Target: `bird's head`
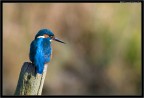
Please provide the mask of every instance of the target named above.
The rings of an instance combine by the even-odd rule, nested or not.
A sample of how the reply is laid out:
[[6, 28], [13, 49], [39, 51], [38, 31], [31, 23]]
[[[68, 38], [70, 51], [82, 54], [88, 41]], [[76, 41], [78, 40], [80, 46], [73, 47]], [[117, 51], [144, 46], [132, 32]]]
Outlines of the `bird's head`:
[[35, 39], [40, 38], [46, 38], [50, 39], [50, 41], [54, 40], [55, 41], [60, 42], [65, 44], [66, 43], [62, 41], [54, 36], [53, 32], [47, 29], [42, 29], [36, 34]]

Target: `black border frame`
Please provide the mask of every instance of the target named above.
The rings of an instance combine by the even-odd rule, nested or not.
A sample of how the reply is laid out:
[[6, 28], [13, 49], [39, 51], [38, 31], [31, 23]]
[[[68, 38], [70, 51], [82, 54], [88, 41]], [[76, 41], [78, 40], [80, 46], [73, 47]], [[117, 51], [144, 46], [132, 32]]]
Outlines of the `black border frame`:
[[[2, 68], [3, 64], [3, 3], [129, 3], [127, 2], [131, 3], [129, 2], [133, 3], [137, 3], [141, 2], [141, 21], [142, 19], [141, 24], [141, 66], [142, 64], [141, 69], [141, 82], [142, 86], [141, 91], [141, 95], [119, 95], [121, 96], [117, 95], [111, 95], [105, 96], [107, 95], [102, 96], [98, 96], [100, 95], [96, 96], [84, 95], [85, 96], [81, 95], [60, 95], [61, 96], [66, 97], [71, 96], [75, 97], [76, 96], [80, 97], [78, 96], [95, 97], [137, 97], [135, 98], [140, 97], [144, 97], [143, 90], [144, 86], [143, 88], [143, 80], [144, 76], [143, 69], [144, 68], [143, 65], [143, 40], [144, 42], [143, 35], [144, 31], [143, 27], [144, 21], [143, 19], [144, 15], [143, 10], [144, 12], [143, 8], [144, 10], [144, 0], [124, 0], [118, 1], [120, 0], [110, 1], [112, 0], [108, 1], [104, 0], [97, 1], [93, 0], [85, 1], [81, 2], [83, 1], [73, 0], [62, 0], [64, 1], [56, 0], [48, 0], [50, 1], [44, 0], [35, 1], [33, 0], [18, 0], [20, 1], [16, 0], [2, 0], [1, 2], [0, 0], [0, 5], [1, 11], [0, 9], [1, 17], [1, 27], [0, 25], [1, 34], [0, 32], [1, 38], [1, 49], [0, 47], [1, 55], [1, 60], [0, 58], [1, 65], [0, 70], [1, 68], [1, 76], [0, 74], [1, 81], [0, 88], [1, 94], [0, 92], [2, 98], [3, 97], [12, 97], [12, 95], [7, 95], [3, 95], [3, 79], [2, 81], [3, 77], [3, 69], [2, 71], [3, 67]], [[31, 97], [48, 97], [49, 95], [46, 96], [47, 95], [42, 96], [44, 95], [38, 96], [37, 95], [35, 96], [35, 95]], [[59, 96], [59, 95], [50, 95], [51, 96], [49, 97], [56, 96], [54, 97]], [[15, 96], [13, 95], [15, 97], [27, 97], [25, 96]]]

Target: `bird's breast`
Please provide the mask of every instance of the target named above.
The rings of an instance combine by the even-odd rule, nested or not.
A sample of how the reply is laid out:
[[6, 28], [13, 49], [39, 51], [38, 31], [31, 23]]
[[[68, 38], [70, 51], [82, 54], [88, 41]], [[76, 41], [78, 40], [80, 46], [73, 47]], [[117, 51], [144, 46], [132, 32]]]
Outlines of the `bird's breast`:
[[48, 40], [43, 40], [41, 43], [42, 56], [43, 56], [45, 63], [50, 61], [51, 57], [52, 50], [51, 46], [51, 42]]

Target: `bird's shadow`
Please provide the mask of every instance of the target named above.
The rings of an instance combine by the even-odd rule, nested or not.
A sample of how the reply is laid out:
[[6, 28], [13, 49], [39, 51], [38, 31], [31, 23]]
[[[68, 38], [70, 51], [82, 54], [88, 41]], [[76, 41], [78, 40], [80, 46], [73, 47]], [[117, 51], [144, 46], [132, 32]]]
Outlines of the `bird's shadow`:
[[23, 64], [23, 68], [22, 66], [21, 72], [26, 73], [28, 73], [28, 75], [31, 75], [35, 77], [36, 79], [37, 71], [36, 73], [36, 68], [34, 64], [30, 62], [26, 62]]

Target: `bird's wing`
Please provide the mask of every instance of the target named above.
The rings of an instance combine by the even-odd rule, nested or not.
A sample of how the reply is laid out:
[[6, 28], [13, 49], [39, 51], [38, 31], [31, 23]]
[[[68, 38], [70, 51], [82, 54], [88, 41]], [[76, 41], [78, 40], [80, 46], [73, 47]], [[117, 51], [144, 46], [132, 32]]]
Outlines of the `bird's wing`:
[[32, 62], [34, 62], [34, 58], [36, 54], [37, 48], [36, 42], [33, 40], [30, 46], [30, 50], [29, 57]]

